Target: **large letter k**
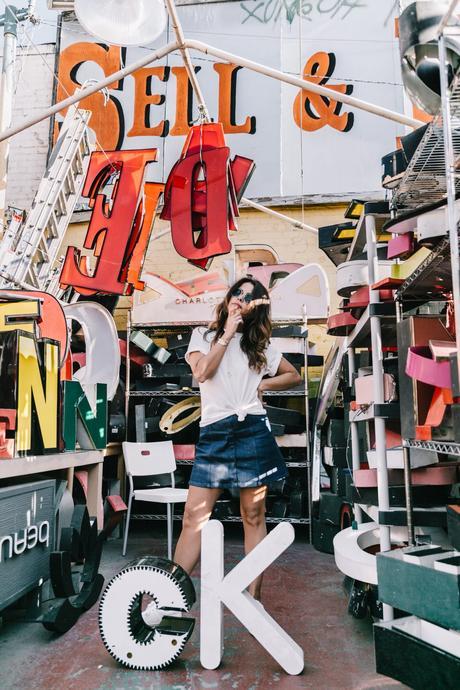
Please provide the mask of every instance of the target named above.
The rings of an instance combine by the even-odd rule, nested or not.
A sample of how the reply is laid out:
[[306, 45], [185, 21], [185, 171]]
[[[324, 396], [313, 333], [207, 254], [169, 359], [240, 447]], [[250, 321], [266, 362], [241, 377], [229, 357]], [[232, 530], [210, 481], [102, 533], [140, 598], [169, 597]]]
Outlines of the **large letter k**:
[[304, 667], [304, 654], [300, 647], [245, 589], [294, 541], [295, 535], [294, 528], [289, 523], [281, 523], [273, 530], [237, 565], [224, 577], [224, 535], [222, 523], [216, 520], [210, 520], [202, 531], [201, 578], [200, 660], [203, 667], [209, 669], [216, 669], [221, 662], [223, 651], [223, 603], [227, 606], [248, 630], [282, 667], [288, 674], [295, 675], [301, 673]]

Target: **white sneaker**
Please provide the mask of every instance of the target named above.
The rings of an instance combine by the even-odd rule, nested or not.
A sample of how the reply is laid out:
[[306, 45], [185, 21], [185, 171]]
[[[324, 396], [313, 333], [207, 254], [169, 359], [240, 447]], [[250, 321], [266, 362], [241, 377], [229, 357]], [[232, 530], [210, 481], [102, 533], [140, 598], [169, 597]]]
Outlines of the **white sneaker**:
[[151, 601], [145, 610], [141, 614], [145, 624], [152, 628], [153, 628], [159, 625], [165, 616], [182, 617], [183, 612], [178, 610], [169, 610], [159, 609], [154, 601]]

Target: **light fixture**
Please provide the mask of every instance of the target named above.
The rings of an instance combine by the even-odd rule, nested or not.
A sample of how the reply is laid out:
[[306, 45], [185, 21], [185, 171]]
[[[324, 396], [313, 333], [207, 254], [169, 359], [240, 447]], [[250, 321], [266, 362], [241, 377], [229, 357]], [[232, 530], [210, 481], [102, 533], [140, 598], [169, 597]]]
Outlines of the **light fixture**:
[[166, 25], [166, 11], [162, 0], [121, 0], [80, 0], [75, 0], [75, 13], [80, 24], [87, 32], [110, 44], [125, 46], [143, 45], [151, 43], [162, 33]]

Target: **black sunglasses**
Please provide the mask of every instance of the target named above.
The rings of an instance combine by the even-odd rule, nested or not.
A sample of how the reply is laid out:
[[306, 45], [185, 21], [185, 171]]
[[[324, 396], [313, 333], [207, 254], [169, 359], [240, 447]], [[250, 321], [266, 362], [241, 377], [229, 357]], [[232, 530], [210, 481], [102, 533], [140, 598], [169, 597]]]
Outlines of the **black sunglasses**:
[[245, 303], [248, 304], [253, 300], [254, 293], [253, 291], [249, 293], [244, 293], [243, 289], [241, 288], [236, 288], [231, 292], [232, 297], [242, 298]]

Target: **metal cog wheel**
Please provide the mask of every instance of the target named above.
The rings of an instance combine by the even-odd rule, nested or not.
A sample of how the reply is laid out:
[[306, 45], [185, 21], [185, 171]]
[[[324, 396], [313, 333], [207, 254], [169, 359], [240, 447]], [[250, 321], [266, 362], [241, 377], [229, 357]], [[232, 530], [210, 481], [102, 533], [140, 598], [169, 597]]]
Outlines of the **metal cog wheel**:
[[[149, 557], [141, 557], [130, 563], [111, 579], [102, 595], [99, 608], [99, 628], [102, 640], [109, 653], [120, 663], [129, 668], [140, 670], [159, 670], [166, 667], [180, 655], [193, 630], [195, 622], [193, 618], [179, 618], [167, 615], [168, 610], [189, 611], [196, 599], [194, 587], [189, 575], [179, 566], [165, 558]], [[144, 622], [141, 610], [141, 601], [144, 594], [150, 595], [160, 610], [165, 610], [160, 624], [152, 628]]]

